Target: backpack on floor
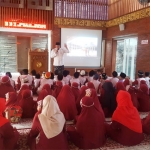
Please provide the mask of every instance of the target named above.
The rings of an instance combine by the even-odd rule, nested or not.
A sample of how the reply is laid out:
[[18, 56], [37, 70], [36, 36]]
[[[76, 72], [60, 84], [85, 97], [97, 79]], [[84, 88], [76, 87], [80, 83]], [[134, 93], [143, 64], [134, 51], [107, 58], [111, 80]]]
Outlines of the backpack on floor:
[[8, 107], [5, 112], [5, 117], [12, 123], [18, 123], [21, 119], [23, 111], [21, 107], [16, 105], [14, 106]]

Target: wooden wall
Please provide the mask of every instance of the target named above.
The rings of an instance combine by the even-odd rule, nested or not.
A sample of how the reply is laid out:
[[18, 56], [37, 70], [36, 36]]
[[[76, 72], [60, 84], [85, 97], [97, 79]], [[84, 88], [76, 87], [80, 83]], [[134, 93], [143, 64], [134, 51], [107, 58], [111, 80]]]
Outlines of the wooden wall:
[[[35, 4], [34, 8], [29, 8], [29, 4], [30, 0], [19, 0], [15, 1], [9, 0], [9, 3], [0, 2], [0, 27], [4, 27], [4, 22], [7, 21], [16, 21], [20, 22], [31, 23], [46, 24], [46, 28], [47, 30], [51, 30], [52, 28], [54, 17], [54, 12], [49, 10], [46, 10], [46, 7], [42, 9], [36, 9], [36, 6]], [[38, 0], [32, 0], [35, 2]], [[49, 2], [49, 0], [46, 0], [46, 2]], [[31, 4], [30, 6], [34, 7]], [[14, 6], [14, 7], [11, 6], [15, 5]], [[19, 3], [18, 5], [16, 4]], [[40, 3], [39, 5], [41, 5]], [[5, 4], [2, 4], [3, 3]], [[23, 8], [20, 8], [21, 7]]]
[[146, 5], [142, 5], [137, 1], [139, 0], [109, 0], [108, 3], [109, 1], [108, 8], [108, 20], [122, 16], [126, 14], [128, 14], [135, 11], [145, 8], [150, 6], [150, 3], [149, 3]]
[[[148, 71], [150, 72], [150, 34], [150, 18], [143, 18], [145, 19], [138, 20], [131, 22], [125, 24], [125, 29], [124, 31], [120, 31], [118, 26], [111, 27], [107, 29], [106, 41], [105, 64], [105, 69], [107, 74], [111, 75], [111, 73], [114, 69], [115, 63], [115, 59], [113, 59], [115, 55], [116, 51], [115, 45], [116, 41], [115, 42], [114, 37], [128, 36], [129, 37], [133, 35], [136, 35], [138, 38], [137, 52], [136, 67], [136, 72], [139, 70]], [[148, 40], [148, 44], [141, 44], [141, 40]]]

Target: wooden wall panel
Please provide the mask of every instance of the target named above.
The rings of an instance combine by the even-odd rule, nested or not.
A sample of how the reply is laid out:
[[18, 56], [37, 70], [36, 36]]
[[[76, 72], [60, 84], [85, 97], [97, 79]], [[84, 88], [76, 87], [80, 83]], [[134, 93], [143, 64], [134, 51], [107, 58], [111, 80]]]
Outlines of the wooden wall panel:
[[111, 70], [112, 64], [112, 40], [108, 40], [110, 39], [106, 40], [106, 44], [105, 55], [104, 65], [106, 74], [110, 76], [111, 74], [111, 72], [112, 68]]
[[139, 0], [109, 0], [108, 3], [109, 1], [108, 6], [108, 20], [116, 18], [122, 16], [126, 14], [128, 14], [135, 11], [145, 8], [150, 6], [150, 3], [146, 5], [142, 5], [137, 1]]

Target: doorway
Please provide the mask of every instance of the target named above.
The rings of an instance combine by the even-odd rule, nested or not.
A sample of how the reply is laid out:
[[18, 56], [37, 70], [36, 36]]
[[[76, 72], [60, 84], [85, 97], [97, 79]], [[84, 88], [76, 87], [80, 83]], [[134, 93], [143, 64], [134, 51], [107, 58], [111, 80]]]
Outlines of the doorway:
[[134, 80], [135, 78], [136, 61], [137, 51], [137, 39], [136, 37], [134, 38], [127, 38], [123, 40], [118, 40], [117, 43], [116, 60], [116, 70], [118, 73], [122, 72], [126, 73], [126, 75], [130, 77], [130, 79]]
[[18, 35], [17, 40], [17, 67], [19, 72], [23, 69], [28, 69], [28, 50], [30, 49], [31, 45], [30, 46], [31, 41], [31, 37], [19, 37]]

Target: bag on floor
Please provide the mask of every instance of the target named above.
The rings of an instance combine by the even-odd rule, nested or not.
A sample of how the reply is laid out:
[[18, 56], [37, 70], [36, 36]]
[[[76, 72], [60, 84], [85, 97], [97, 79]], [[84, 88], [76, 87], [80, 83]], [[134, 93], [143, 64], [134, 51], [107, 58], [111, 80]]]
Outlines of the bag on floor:
[[21, 119], [23, 111], [21, 107], [16, 105], [14, 106], [8, 107], [5, 112], [5, 117], [12, 123], [18, 123]]

